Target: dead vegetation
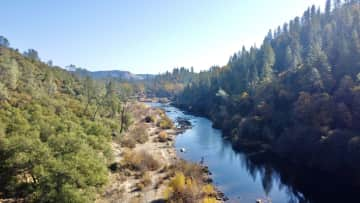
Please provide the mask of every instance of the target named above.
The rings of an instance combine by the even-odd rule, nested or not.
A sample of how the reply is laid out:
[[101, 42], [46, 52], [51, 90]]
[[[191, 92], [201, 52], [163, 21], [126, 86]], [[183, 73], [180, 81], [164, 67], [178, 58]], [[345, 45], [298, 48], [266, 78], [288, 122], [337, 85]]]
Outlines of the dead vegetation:
[[167, 135], [166, 131], [161, 131], [158, 136], [158, 141], [160, 142], [164, 142], [168, 141], [168, 133]]
[[129, 169], [142, 172], [151, 171], [152, 171], [156, 170], [160, 168], [160, 163], [156, 160], [149, 154], [143, 151], [139, 152], [124, 151], [123, 155], [122, 166]]

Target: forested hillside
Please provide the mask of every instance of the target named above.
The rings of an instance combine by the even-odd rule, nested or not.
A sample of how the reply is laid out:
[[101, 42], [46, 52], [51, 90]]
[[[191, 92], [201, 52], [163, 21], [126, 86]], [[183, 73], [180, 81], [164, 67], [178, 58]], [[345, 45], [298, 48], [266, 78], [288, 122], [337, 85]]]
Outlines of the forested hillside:
[[183, 90], [185, 85], [193, 81], [197, 74], [194, 71], [192, 66], [190, 69], [184, 68], [186, 67], [182, 67], [180, 68], [174, 68], [172, 72], [168, 72], [161, 74], [155, 75], [157, 76], [152, 77], [140, 82], [144, 85], [144, 89], [147, 96], [152, 97], [168, 97], [170, 98], [179, 93]]
[[31, 50], [23, 54], [9, 47], [9, 42], [2, 36], [0, 42], [0, 199], [9, 198], [17, 198], [30, 202], [89, 202], [93, 201], [98, 190], [107, 182], [108, 172], [107, 166], [111, 160], [111, 150], [110, 143], [112, 136], [118, 135], [129, 123], [129, 114], [123, 110], [124, 104], [120, 100], [121, 96], [125, 97], [126, 93], [112, 83], [102, 83], [86, 78], [80, 79], [60, 68], [51, 66], [41, 62], [35, 50]]
[[191, 81], [177, 98], [177, 104], [189, 110], [207, 115], [214, 121], [216, 126], [222, 129], [236, 147], [242, 146], [261, 147], [269, 149], [279, 155], [295, 162], [333, 172], [353, 170], [358, 172], [360, 168], [360, 38], [360, 2], [356, 0], [348, 0], [344, 2], [338, 0], [332, 1], [328, 0], [324, 12], [314, 6], [305, 11], [302, 17], [298, 17], [268, 33], [260, 47], [251, 47], [248, 51], [245, 48], [231, 56], [227, 66], [211, 68], [209, 71], [200, 73], [197, 80]]

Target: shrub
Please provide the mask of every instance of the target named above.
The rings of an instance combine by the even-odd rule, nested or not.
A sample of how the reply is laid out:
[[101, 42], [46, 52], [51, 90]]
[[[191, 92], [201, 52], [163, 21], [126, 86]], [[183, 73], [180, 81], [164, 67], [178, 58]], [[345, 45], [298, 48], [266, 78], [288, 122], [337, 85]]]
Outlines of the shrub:
[[144, 120], [146, 123], [151, 123], [155, 122], [155, 120], [154, 116], [146, 116]]
[[148, 141], [149, 138], [147, 130], [144, 126], [138, 126], [131, 131], [129, 136], [133, 137], [134, 140], [138, 143], [142, 144]]
[[159, 169], [160, 165], [160, 163], [149, 154], [143, 151], [139, 152], [124, 152], [123, 157], [123, 165], [124, 165], [131, 169], [144, 172], [145, 171], [153, 171]]
[[174, 170], [177, 171], [182, 171], [186, 177], [192, 177], [197, 180], [202, 180], [204, 174], [203, 169], [200, 165], [194, 163], [183, 161], [185, 160], [180, 160], [173, 166], [175, 167]]
[[212, 196], [216, 194], [216, 192], [214, 188], [211, 184], [209, 184], [205, 185], [202, 189], [203, 193], [208, 196]]
[[168, 117], [164, 116], [163, 116], [160, 122], [156, 125], [159, 125], [157, 126], [163, 129], [171, 129], [173, 127], [173, 123]]
[[180, 192], [184, 190], [185, 186], [185, 177], [183, 173], [181, 172], [176, 172], [175, 177], [171, 180], [170, 185], [170, 186], [174, 191], [175, 192]]
[[110, 164], [108, 168], [112, 171], [110, 172], [115, 172], [120, 169], [119, 163], [113, 162], [115, 163]]
[[158, 140], [161, 142], [166, 142], [168, 139], [168, 133], [167, 135], [166, 131], [162, 131], [159, 133]]
[[135, 190], [139, 191], [143, 191], [145, 187], [145, 186], [141, 180], [140, 182], [136, 183], [135, 186], [136, 189]]
[[202, 202], [205, 203], [216, 203], [217, 201], [215, 198], [211, 197], [208, 197], [204, 198]]
[[174, 177], [171, 180], [166, 190], [164, 195], [166, 200], [169, 202], [198, 202], [201, 193], [198, 187], [198, 185], [197, 181], [189, 177], [187, 177], [181, 172], [176, 172]]
[[136, 146], [136, 140], [134, 138], [128, 137], [124, 137], [120, 139], [120, 143], [122, 147], [133, 148]]
[[142, 182], [145, 187], [149, 186], [152, 182], [151, 176], [150, 176], [149, 172], [145, 172], [143, 176]]

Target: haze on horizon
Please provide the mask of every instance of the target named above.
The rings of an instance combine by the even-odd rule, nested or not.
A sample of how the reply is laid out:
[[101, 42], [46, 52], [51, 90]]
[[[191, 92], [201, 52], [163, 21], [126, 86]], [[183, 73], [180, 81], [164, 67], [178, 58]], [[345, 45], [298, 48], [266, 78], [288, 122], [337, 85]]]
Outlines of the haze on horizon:
[[304, 10], [313, 4], [324, 8], [325, 0], [275, 0], [271, 1], [261, 0], [256, 1], [244, 0], [231, 0], [227, 1], [205, 0], [194, 1], [188, 0], [176, 0], [172, 1], [160, 0], [150, 2], [145, 0], [123, 1], [111, 0], [105, 1], [85, 0], [69, 1], [71, 0], [57, 1], [41, 0], [35, 1], [3, 0], [0, 17], [5, 20], [2, 24], [1, 34], [9, 39], [12, 47], [18, 48], [22, 51], [31, 48], [38, 51], [42, 60], [52, 60], [55, 64], [63, 67], [72, 64], [91, 70], [126, 70], [136, 73], [154, 73], [164, 72], [175, 67], [194, 67], [196, 71], [207, 69], [212, 65], [223, 65], [227, 63], [229, 56], [241, 49], [243, 45], [249, 47], [255, 44], [259, 46], [269, 29], [273, 29], [297, 16], [301, 16]]

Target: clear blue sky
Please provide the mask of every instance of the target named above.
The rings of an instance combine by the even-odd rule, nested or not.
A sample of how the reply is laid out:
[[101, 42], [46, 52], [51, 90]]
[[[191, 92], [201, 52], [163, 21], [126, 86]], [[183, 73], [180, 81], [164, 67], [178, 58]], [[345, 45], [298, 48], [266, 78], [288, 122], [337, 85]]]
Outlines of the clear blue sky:
[[9, 39], [12, 47], [22, 50], [33, 48], [38, 51], [42, 60], [53, 60], [54, 64], [62, 66], [72, 64], [92, 70], [104, 70], [117, 69], [128, 70], [135, 73], [157, 73], [166, 71], [178, 66], [194, 66], [195, 70], [207, 69], [212, 65], [224, 65], [232, 54], [241, 49], [242, 45], [248, 47], [254, 44], [260, 45], [263, 38], [269, 30], [280, 25], [296, 16], [300, 16], [307, 7], [313, 4], [324, 7], [325, 0], [57, 0], [1, 0], [0, 4], [1, 8], [0, 16], [1, 22], [0, 33]]

